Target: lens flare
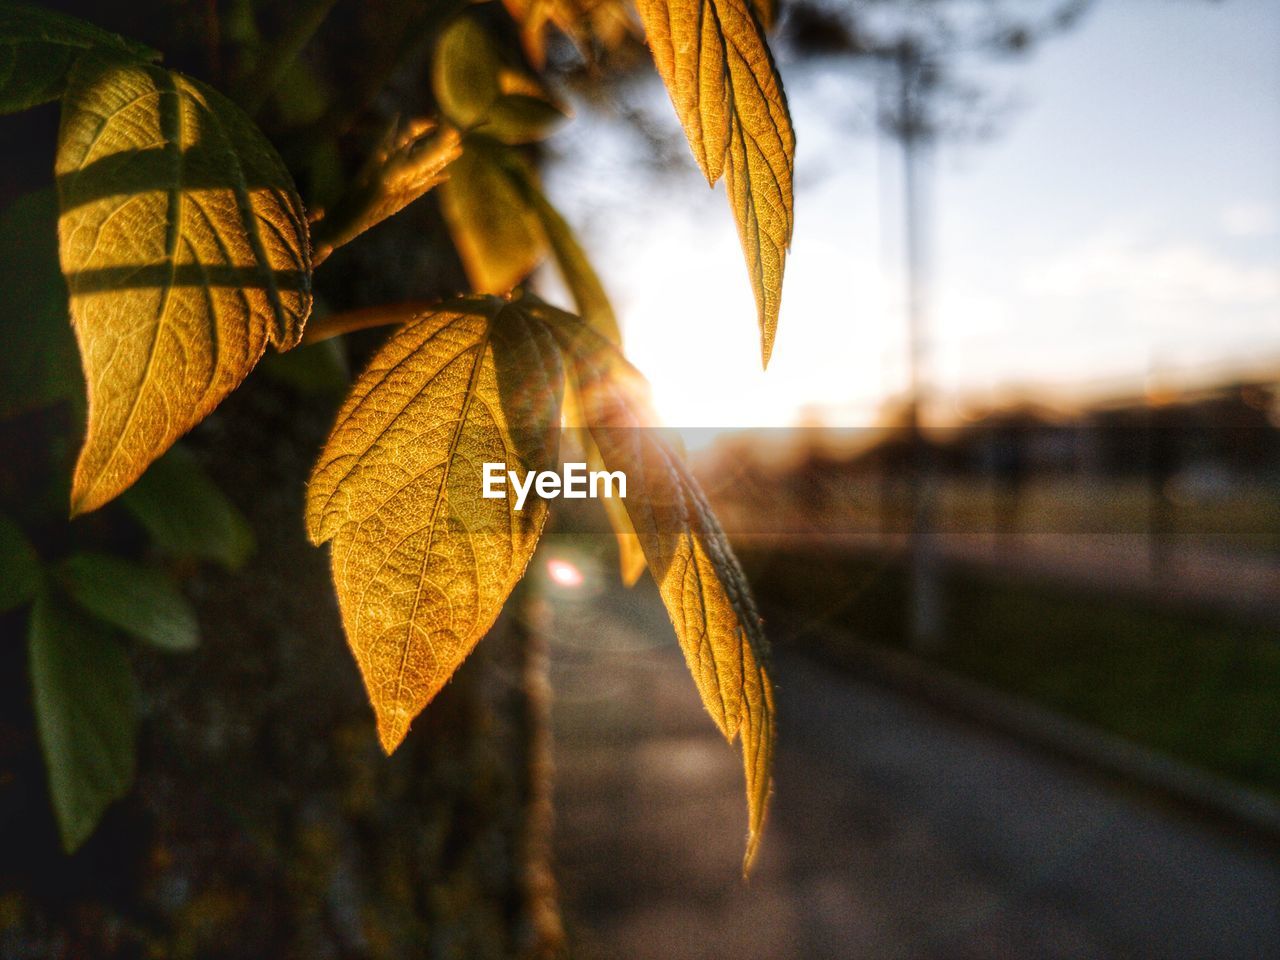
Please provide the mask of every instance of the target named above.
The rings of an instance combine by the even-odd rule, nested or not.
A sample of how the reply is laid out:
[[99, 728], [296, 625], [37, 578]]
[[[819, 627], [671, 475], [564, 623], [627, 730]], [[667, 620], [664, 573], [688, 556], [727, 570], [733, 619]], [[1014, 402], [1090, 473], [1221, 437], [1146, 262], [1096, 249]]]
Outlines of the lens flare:
[[578, 567], [569, 561], [554, 557], [547, 562], [547, 573], [552, 582], [559, 586], [567, 588], [578, 588], [584, 583], [584, 575]]

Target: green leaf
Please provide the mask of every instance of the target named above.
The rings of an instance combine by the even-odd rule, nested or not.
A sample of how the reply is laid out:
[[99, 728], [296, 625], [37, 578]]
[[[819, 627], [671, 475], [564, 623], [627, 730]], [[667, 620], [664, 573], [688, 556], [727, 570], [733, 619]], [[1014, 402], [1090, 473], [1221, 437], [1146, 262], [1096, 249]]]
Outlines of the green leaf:
[[127, 793], [134, 779], [136, 728], [136, 690], [131, 665], [123, 649], [109, 631], [47, 594], [40, 595], [32, 611], [29, 629], [29, 659], [37, 726], [46, 764], [50, 791], [64, 849], [73, 853], [92, 833], [109, 805]]
[[552, 336], [520, 306], [492, 298], [474, 298], [429, 311], [397, 330], [356, 382], [316, 466], [308, 490], [307, 522], [310, 539], [318, 544], [332, 539], [332, 570], [345, 630], [377, 715], [379, 738], [388, 754], [403, 740], [414, 717], [426, 706], [491, 626], [533, 553], [547, 513], [546, 502], [535, 496], [518, 511], [512, 498], [483, 498], [483, 463], [500, 462], [523, 478], [529, 471], [553, 469], [557, 461], [563, 368]]
[[60, 254], [88, 387], [88, 431], [73, 478], [72, 513], [94, 510], [126, 489], [151, 463], [240, 384], [270, 344], [283, 351], [297, 344], [311, 303], [309, 242], [304, 212], [287, 171], [271, 146], [236, 106], [213, 90], [178, 73], [143, 64], [120, 63], [85, 54], [73, 66], [64, 98], [56, 166], [61, 211]]
[[795, 139], [781, 82], [751, 0], [638, 0], [637, 6], [659, 72], [667, 88], [695, 156], [710, 185], [724, 175], [757, 304], [763, 362], [767, 366], [776, 333], [785, 260], [793, 229], [792, 185]]
[[461, 142], [456, 130], [449, 127], [437, 130], [431, 121], [414, 122], [396, 139], [377, 150], [352, 187], [315, 228], [315, 263], [320, 263], [336, 248], [345, 244], [371, 227], [394, 215], [445, 179], [445, 168], [460, 154]]
[[514, 160], [500, 143], [477, 135], [465, 138], [462, 155], [450, 165], [448, 178], [440, 187], [441, 208], [473, 290], [479, 293], [500, 294], [508, 292], [531, 273], [543, 256], [547, 241], [539, 218], [509, 174], [508, 167]]
[[254, 538], [250, 524], [206, 474], [188, 450], [175, 446], [151, 467], [124, 495], [122, 502], [144, 527], [160, 550], [171, 554], [213, 560], [230, 569], [241, 567], [254, 550]]
[[194, 611], [169, 578], [159, 571], [111, 555], [84, 553], [71, 556], [59, 566], [60, 581], [70, 598], [97, 618], [161, 649], [182, 652], [196, 649], [199, 641], [198, 626]]
[[77, 56], [88, 50], [96, 50], [128, 58], [157, 61], [159, 54], [142, 45], [134, 43], [75, 18], [43, 9], [0, 1], [0, 114], [16, 112], [56, 99], [62, 95], [68, 74]]
[[466, 132], [477, 131], [508, 144], [530, 143], [544, 138], [567, 116], [539, 81], [523, 70], [506, 62], [491, 36], [479, 23], [468, 17], [459, 17], [445, 30], [438, 43], [433, 64], [433, 89], [442, 110], [454, 125]]
[[571, 359], [583, 414], [607, 470], [622, 470], [628, 478], [626, 508], [704, 704], [726, 739], [741, 738], [750, 825], [743, 871], [749, 870], [761, 837], [769, 800], [775, 736], [773, 691], [766, 667], [768, 648], [747, 581], [720, 526], [681, 455], [662, 438], [648, 404], [643, 380], [608, 342], [576, 318], [544, 306], [536, 314], [545, 319]]
[[36, 594], [41, 582], [41, 564], [38, 556], [21, 529], [7, 516], [0, 514], [0, 613], [9, 611], [32, 599]]
[[0, 215], [0, 290], [5, 291], [5, 304], [0, 313], [0, 392], [0, 418], [11, 417], [64, 399], [80, 403], [83, 397], [82, 375], [74, 338], [69, 324], [66, 287], [58, 265], [57, 242], [58, 207], [55, 192], [51, 188], [19, 196]]

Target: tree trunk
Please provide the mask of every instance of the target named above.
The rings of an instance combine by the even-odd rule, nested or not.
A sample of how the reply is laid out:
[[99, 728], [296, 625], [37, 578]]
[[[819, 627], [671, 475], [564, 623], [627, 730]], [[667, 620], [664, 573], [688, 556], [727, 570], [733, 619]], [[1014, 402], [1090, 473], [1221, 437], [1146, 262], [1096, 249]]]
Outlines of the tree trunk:
[[304, 480], [330, 416], [307, 411], [287, 389], [259, 378], [237, 395], [199, 432], [201, 458], [253, 521], [260, 547], [247, 568], [233, 575], [203, 569], [187, 583], [200, 615], [203, 645], [194, 655], [137, 654], [144, 715], [136, 788], [73, 858], [59, 852], [31, 712], [20, 615], [4, 620], [3, 718], [0, 724], [0, 851], [0, 955], [7, 957], [209, 956], [506, 958], [554, 956], [562, 940], [546, 860], [548, 824], [545, 655], [517, 601], [423, 716], [394, 758], [380, 754], [366, 697], [341, 632], [324, 552], [304, 541], [301, 519]]

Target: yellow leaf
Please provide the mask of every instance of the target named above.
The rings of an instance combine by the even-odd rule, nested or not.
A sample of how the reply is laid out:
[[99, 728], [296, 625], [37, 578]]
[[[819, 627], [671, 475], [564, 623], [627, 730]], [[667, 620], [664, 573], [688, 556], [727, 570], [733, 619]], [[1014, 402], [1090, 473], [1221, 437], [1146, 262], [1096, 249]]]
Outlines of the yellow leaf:
[[465, 139], [463, 153], [449, 166], [449, 177], [439, 188], [442, 210], [472, 288], [477, 293], [504, 294], [532, 272], [545, 252], [546, 238], [538, 218], [504, 169], [505, 159], [503, 145], [474, 134]]
[[332, 571], [346, 633], [376, 712], [381, 743], [389, 754], [403, 739], [413, 719], [437, 693], [492, 624], [532, 555], [546, 516], [546, 502], [533, 496], [519, 512], [511, 499], [483, 499], [483, 463], [499, 462], [522, 477], [530, 471], [556, 468], [563, 368], [557, 346], [545, 328], [516, 305], [491, 298], [477, 298], [425, 313], [396, 332], [357, 381], [318, 462], [308, 490], [307, 523], [316, 544], [332, 539]]
[[252, 369], [269, 343], [282, 350], [298, 343], [310, 305], [310, 254], [304, 213], [283, 163], [248, 119], [227, 99], [189, 77], [157, 67], [84, 55], [70, 73], [64, 98], [56, 166], [60, 208], [60, 256], [87, 383], [89, 411], [87, 435], [73, 477], [72, 512], [92, 511], [122, 492], [181, 435], [205, 417]]
[[762, 625], [743, 573], [724, 534], [681, 456], [663, 439], [645, 399], [644, 382], [608, 342], [575, 318], [543, 306], [539, 310], [571, 359], [583, 414], [608, 470], [623, 470], [629, 480], [626, 507], [704, 704], [728, 741], [741, 736], [750, 825], [743, 870], [748, 870], [757, 850], [770, 794], [772, 759], [775, 739], [773, 691], [764, 663], [767, 651]]
[[609, 51], [618, 48], [627, 37], [635, 33], [635, 24], [627, 5], [619, 0], [504, 0], [504, 4], [513, 20], [520, 24], [522, 45], [529, 60], [536, 68], [542, 69], [545, 63], [546, 29], [551, 23], [572, 40], [584, 57], [589, 57], [595, 45]]
[[[639, 580], [647, 566], [643, 545], [635, 531], [623, 499], [610, 497], [603, 500], [606, 514], [615, 533], [619, 557], [620, 578], [626, 587], [633, 587]], [[605, 469], [604, 459], [594, 441], [587, 453], [589, 471]]]
[[752, 0], [752, 9], [763, 28], [770, 31], [773, 27], [777, 16], [777, 0]]
[[[616, 345], [621, 343], [621, 334], [613, 308], [601, 282], [569, 225], [544, 195], [531, 169], [516, 152], [488, 139], [474, 136], [466, 140], [472, 151], [471, 162], [484, 173], [478, 178], [469, 170], [463, 172], [464, 181], [454, 187], [469, 199], [474, 214], [468, 223], [465, 210], [451, 210], [459, 195], [450, 195], [446, 210], [474, 286], [484, 292], [499, 293], [509, 289], [535, 266], [545, 246], [549, 247], [581, 318]], [[499, 277], [508, 286], [485, 290], [477, 284], [487, 272]], [[490, 211], [493, 226], [475, 215], [482, 210]], [[525, 273], [516, 276], [513, 266], [519, 264]], [[479, 189], [481, 179], [486, 188]]]
[[[607, 518], [614, 532], [618, 550], [620, 579], [627, 588], [634, 586], [647, 567], [643, 550], [622, 498], [606, 497], [602, 501]], [[586, 424], [585, 417], [571, 376], [566, 381], [564, 405], [564, 424], [567, 429], [574, 431], [586, 459], [588, 470], [592, 472], [605, 469], [603, 458]]]
[[461, 142], [456, 130], [450, 127], [438, 129], [432, 121], [420, 120], [409, 123], [400, 135], [376, 152], [349, 190], [314, 228], [314, 262], [317, 266], [335, 249], [349, 242], [361, 233], [394, 215], [445, 180], [447, 167], [461, 152]]
[[724, 175], [757, 304], [763, 360], [767, 367], [775, 338], [784, 268], [793, 228], [792, 179], [795, 141], [781, 81], [749, 0], [638, 0], [637, 6], [659, 72], [667, 88], [695, 156], [711, 185]]

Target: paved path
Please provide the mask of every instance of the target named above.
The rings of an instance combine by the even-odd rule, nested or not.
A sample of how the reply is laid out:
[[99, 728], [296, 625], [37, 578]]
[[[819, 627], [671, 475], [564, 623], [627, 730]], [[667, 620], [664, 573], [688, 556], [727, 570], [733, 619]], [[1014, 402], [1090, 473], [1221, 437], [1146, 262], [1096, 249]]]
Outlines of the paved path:
[[627, 593], [611, 589], [590, 599], [567, 592], [551, 600], [557, 739], [557, 848], [567, 921], [584, 960], [919, 958], [1262, 958], [1280, 955], [1280, 854], [992, 733], [965, 725], [902, 696], [828, 671], [780, 649], [775, 660], [781, 727], [775, 803], [761, 856], [749, 883], [739, 880], [745, 817], [739, 760], [705, 717], [652, 588]]

